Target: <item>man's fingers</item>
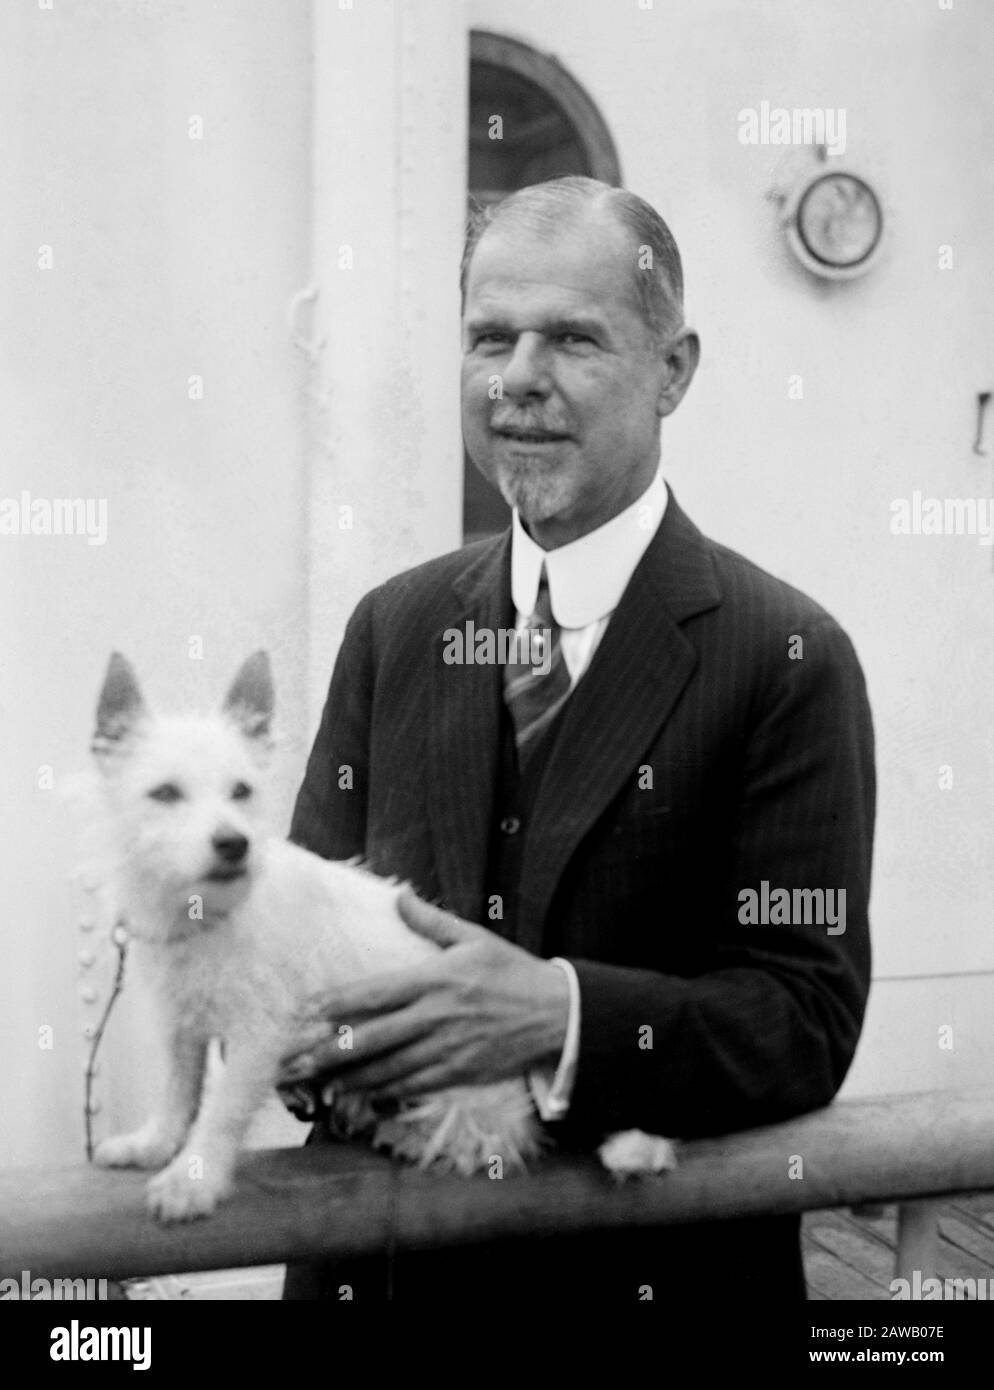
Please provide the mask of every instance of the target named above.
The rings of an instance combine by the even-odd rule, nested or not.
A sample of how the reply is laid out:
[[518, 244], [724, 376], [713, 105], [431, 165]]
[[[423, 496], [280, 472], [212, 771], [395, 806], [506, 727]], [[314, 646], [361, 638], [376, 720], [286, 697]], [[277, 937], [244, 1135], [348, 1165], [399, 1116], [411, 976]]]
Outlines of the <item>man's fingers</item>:
[[301, 1037], [307, 1040], [317, 1039], [346, 1024], [354, 1027], [367, 1016], [402, 1008], [413, 1002], [437, 983], [436, 971], [419, 968], [385, 972], [354, 983], [340, 986], [334, 993], [314, 1002], [312, 1015], [302, 1022]]
[[436, 969], [409, 968], [401, 972], [388, 972], [336, 990], [329, 1014], [342, 1021], [359, 1020], [365, 1015], [400, 1009], [414, 1002], [438, 983]]
[[450, 1088], [461, 1083], [454, 1080], [444, 1066], [426, 1066], [384, 1086], [380, 1091], [372, 1094], [371, 1099], [376, 1100], [402, 1101], [412, 1100]]
[[431, 1045], [421, 1046], [414, 1044], [342, 1072], [336, 1083], [336, 1090], [345, 1093], [361, 1092], [396, 1099], [424, 1093], [424, 1077], [429, 1076], [436, 1079], [433, 1084], [438, 1088], [440, 1079], [445, 1073], [445, 1063], [439, 1063], [437, 1049]]
[[335, 1036], [337, 1025], [326, 1017], [305, 1023], [295, 1031], [294, 1052], [283, 1058], [284, 1064], [290, 1062], [292, 1058], [310, 1053], [311, 1050], [322, 1046]]
[[409, 1047], [425, 1038], [432, 1030], [432, 1021], [413, 1010], [407, 1009], [357, 1025], [351, 1034], [343, 1036], [335, 1047], [329, 1047], [322, 1059], [323, 1069], [333, 1072], [349, 1073], [384, 1056]]
[[443, 947], [447, 947], [473, 939], [479, 929], [454, 915], [421, 900], [409, 889], [404, 889], [398, 898], [397, 905], [401, 917], [412, 930]]
[[331, 1034], [305, 1051], [285, 1060], [279, 1076], [284, 1085], [320, 1074], [350, 1071], [366, 1062], [422, 1039], [431, 1031], [432, 1022], [412, 1009], [404, 1009], [354, 1025], [338, 1025]]

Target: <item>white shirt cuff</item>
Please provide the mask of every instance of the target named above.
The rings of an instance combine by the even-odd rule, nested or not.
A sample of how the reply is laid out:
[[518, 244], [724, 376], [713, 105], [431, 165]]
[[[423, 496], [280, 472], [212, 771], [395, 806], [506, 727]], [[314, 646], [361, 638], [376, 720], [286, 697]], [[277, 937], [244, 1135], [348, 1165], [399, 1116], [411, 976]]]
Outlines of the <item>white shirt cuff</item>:
[[574, 967], [568, 960], [557, 957], [551, 961], [562, 969], [567, 979], [569, 993], [567, 1025], [563, 1049], [558, 1066], [554, 1073], [551, 1067], [533, 1068], [528, 1075], [529, 1087], [540, 1117], [545, 1123], [563, 1119], [568, 1112], [575, 1082], [579, 1050], [580, 1022], [580, 994], [579, 981]]

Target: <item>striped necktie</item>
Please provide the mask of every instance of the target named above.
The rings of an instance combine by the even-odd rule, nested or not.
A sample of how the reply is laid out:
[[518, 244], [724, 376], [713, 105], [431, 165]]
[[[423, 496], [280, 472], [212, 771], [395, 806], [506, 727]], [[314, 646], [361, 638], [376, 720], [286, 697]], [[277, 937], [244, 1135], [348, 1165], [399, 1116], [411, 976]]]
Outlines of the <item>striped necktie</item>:
[[524, 629], [518, 632], [512, 659], [504, 668], [504, 696], [514, 726], [519, 762], [523, 767], [562, 708], [570, 692], [571, 682], [561, 651], [561, 629], [553, 621], [546, 568], [543, 563], [535, 608]]

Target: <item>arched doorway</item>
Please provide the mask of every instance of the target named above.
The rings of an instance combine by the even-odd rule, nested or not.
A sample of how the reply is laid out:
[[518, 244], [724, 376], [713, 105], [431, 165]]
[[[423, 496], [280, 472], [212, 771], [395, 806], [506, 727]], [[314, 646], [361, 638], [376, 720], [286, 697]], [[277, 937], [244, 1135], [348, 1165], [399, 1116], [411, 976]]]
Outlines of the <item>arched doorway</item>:
[[[470, 32], [469, 150], [468, 167], [469, 197], [478, 203], [493, 203], [519, 187], [568, 174], [586, 175], [620, 186], [620, 165], [611, 135], [591, 98], [557, 60], [515, 40], [485, 31]], [[505, 529], [510, 513], [500, 494], [482, 478], [467, 457], [464, 470], [464, 538], [468, 541]]]

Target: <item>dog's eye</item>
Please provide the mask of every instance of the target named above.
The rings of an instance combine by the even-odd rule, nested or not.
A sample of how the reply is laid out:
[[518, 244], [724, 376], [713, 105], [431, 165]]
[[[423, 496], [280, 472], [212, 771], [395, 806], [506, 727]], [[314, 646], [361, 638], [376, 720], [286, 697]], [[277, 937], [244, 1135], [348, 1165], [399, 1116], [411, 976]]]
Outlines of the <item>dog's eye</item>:
[[182, 799], [182, 793], [178, 787], [172, 783], [165, 783], [149, 791], [148, 795], [150, 798], [163, 803], [172, 803]]
[[237, 782], [233, 789], [231, 795], [231, 800], [242, 800], [251, 797], [252, 793], [252, 788], [247, 784], [243, 782]]

